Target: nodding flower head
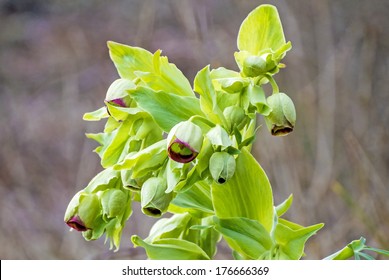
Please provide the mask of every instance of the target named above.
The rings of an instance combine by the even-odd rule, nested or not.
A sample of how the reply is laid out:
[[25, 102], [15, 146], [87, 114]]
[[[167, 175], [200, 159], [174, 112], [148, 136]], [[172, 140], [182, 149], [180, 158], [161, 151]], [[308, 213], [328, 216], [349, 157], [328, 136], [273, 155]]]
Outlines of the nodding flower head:
[[67, 225], [72, 228], [78, 231], [87, 231], [88, 229], [80, 218], [79, 216], [73, 216], [67, 221], [66, 222]]
[[196, 158], [198, 154], [201, 149], [203, 141], [203, 137], [202, 130], [198, 126], [194, 124], [189, 121], [185, 121], [179, 123], [171, 129], [167, 139], [167, 144], [168, 154], [171, 159], [177, 162], [183, 163], [187, 163], [192, 161]]
[[266, 123], [272, 135], [277, 136], [283, 136], [288, 134], [293, 131], [295, 125], [296, 119], [296, 113], [295, 108], [293, 102], [290, 97], [283, 93], [277, 93], [268, 97], [267, 100], [268, 105], [270, 106], [272, 110], [270, 114], [267, 116], [265, 118]]

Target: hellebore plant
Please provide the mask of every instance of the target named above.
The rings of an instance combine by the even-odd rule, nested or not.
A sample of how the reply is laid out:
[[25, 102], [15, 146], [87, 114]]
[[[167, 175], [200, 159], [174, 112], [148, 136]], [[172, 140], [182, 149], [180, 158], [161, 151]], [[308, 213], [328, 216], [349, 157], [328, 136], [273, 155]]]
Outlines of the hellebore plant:
[[[122, 231], [132, 212], [132, 201], [139, 201], [143, 214], [158, 218], [170, 212], [169, 218], [160, 218], [151, 229], [148, 237], [144, 238], [134, 235], [131, 239], [134, 245], [143, 247], [150, 259], [212, 259], [217, 251], [217, 245], [222, 238], [226, 241], [236, 259], [300, 259], [304, 254], [304, 247], [307, 240], [323, 227], [321, 223], [306, 227], [287, 220], [282, 217], [292, 204], [292, 195], [279, 205], [274, 206], [271, 186], [266, 174], [250, 152], [257, 129], [257, 114], [262, 115], [271, 134], [277, 136], [285, 136], [294, 130], [296, 114], [292, 99], [280, 91], [273, 76], [284, 66], [281, 62], [292, 43], [286, 42], [277, 9], [270, 5], [261, 5], [250, 13], [241, 25], [238, 37], [238, 51], [234, 56], [241, 72], [224, 68], [210, 69], [209, 65], [199, 71], [194, 80], [193, 88], [179, 69], [157, 50], [154, 54], [141, 48], [128, 46], [113, 42], [108, 42], [110, 56], [120, 76], [109, 88], [102, 108], [84, 115], [84, 119], [90, 121], [106, 120], [104, 132], [86, 135], [100, 144], [95, 151], [100, 157], [104, 170], [95, 176], [87, 186], [73, 197], [65, 213], [65, 221], [71, 228], [81, 232], [86, 240], [96, 240], [104, 234], [112, 248], [119, 249]], [[367, 247], [362, 239], [353, 243], [328, 258], [341, 259], [356, 256], [370, 256], [360, 251], [365, 249], [387, 254], [388, 252]], [[272, 94], [267, 96], [262, 86], [269, 82], [272, 88]]]

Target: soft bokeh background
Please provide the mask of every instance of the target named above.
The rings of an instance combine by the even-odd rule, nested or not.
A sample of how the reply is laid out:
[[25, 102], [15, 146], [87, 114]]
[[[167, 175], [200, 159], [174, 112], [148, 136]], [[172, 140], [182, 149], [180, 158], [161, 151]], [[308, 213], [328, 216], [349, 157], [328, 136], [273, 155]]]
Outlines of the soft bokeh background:
[[[106, 41], [111, 40], [146, 48], [153, 52], [159, 48], [192, 80], [198, 70], [210, 63], [213, 68], [221, 66], [237, 69], [233, 56], [240, 23], [252, 9], [266, 1], [240, 1], [223, 0], [195, 1], [124, 1], [85, 0], [81, 1], [0, 0], [0, 259], [145, 259], [144, 251], [131, 248], [129, 237], [135, 233], [145, 236], [154, 220], [141, 215], [137, 205], [123, 236], [121, 250], [117, 253], [110, 252], [102, 240], [87, 243], [77, 232], [70, 232], [63, 222], [63, 215], [70, 198], [101, 169], [97, 155], [92, 151], [97, 145], [83, 133], [100, 131], [104, 123], [89, 123], [82, 120], [83, 113], [101, 107], [107, 88], [118, 76], [108, 56]], [[277, 5], [282, 20], [286, 37], [293, 42], [293, 49], [286, 57], [287, 68], [275, 76], [280, 88], [294, 99], [298, 114], [297, 128], [288, 138], [271, 137], [265, 128], [259, 130], [254, 153], [271, 178], [277, 204], [293, 192], [295, 199], [287, 218], [304, 225], [325, 222], [325, 227], [306, 246], [307, 259], [320, 259], [339, 249], [352, 240], [364, 235], [369, 245], [389, 249], [389, 92], [388, 88], [389, 2], [380, 0], [349, 0], [335, 1], [285, 0], [265, 2]], [[217, 258], [230, 258], [228, 250], [222, 246]]]

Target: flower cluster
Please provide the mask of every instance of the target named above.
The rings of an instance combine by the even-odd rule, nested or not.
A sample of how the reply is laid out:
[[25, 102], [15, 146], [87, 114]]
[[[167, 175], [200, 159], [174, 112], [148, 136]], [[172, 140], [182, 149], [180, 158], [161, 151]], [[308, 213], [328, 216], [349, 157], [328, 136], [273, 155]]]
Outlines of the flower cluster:
[[[174, 214], [171, 218], [159, 220], [151, 230], [148, 239], [133, 236], [132, 240], [135, 245], [144, 247], [150, 258], [209, 259], [215, 255], [217, 243], [223, 235], [237, 254], [245, 258], [288, 258], [289, 247], [280, 249], [281, 237], [293, 231], [291, 238], [305, 240], [322, 226], [299, 232], [286, 223], [278, 222], [278, 216], [283, 215], [274, 211], [271, 188], [266, 175], [250, 153], [251, 146], [255, 139], [257, 115], [263, 116], [271, 133], [276, 136], [285, 135], [293, 131], [296, 115], [292, 100], [284, 93], [280, 93], [273, 77], [284, 65], [280, 62], [291, 47], [290, 42], [286, 43], [276, 9], [268, 4], [254, 10], [242, 24], [238, 39], [238, 51], [235, 56], [240, 72], [222, 68], [212, 69], [208, 66], [199, 71], [195, 78], [193, 88], [180, 70], [158, 51], [153, 54], [141, 48], [108, 42], [110, 56], [118, 71], [120, 78], [112, 83], [107, 92], [103, 107], [93, 112], [83, 115], [85, 120], [93, 121], [106, 119], [104, 132], [86, 135], [100, 144], [95, 151], [100, 157], [103, 169], [84, 189], [77, 193], [71, 201], [65, 215], [66, 224], [77, 231], [81, 231], [87, 240], [97, 239], [105, 233], [112, 245], [119, 249], [121, 233], [132, 212], [132, 201], [139, 201], [143, 214], [154, 217], [161, 217], [166, 211]], [[242, 226], [242, 230], [253, 228], [266, 239], [266, 244], [256, 245], [250, 249], [239, 240], [248, 233], [232, 234]], [[272, 95], [266, 95], [262, 85], [270, 82], [273, 89]], [[303, 241], [298, 256], [302, 255]]]

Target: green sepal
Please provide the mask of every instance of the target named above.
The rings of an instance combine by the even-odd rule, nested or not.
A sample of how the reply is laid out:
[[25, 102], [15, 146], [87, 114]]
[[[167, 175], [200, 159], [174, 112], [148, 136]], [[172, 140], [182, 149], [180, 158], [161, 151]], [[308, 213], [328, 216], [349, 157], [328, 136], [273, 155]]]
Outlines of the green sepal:
[[80, 218], [88, 229], [93, 229], [94, 227], [95, 221], [101, 214], [101, 207], [99, 199], [97, 195], [92, 193], [93, 194], [82, 193], [84, 194], [81, 194], [79, 199], [78, 214]]

